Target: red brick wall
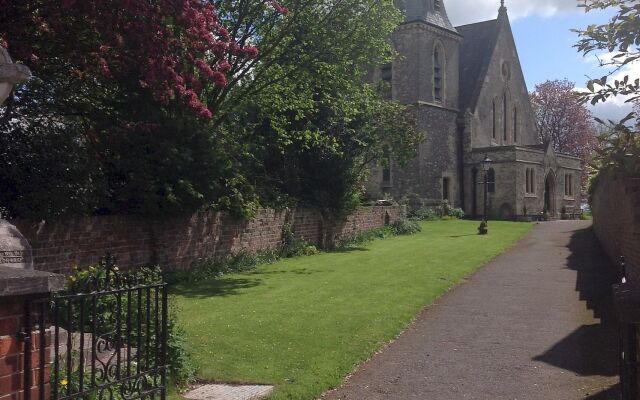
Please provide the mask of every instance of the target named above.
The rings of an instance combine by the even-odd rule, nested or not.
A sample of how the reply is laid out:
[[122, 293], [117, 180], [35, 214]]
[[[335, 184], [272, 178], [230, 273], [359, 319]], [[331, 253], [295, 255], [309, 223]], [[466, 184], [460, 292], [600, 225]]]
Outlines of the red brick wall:
[[[0, 400], [19, 400], [23, 399], [24, 375], [24, 343], [18, 334], [21, 330], [25, 297], [0, 297], [1, 304], [0, 311]], [[31, 383], [31, 399], [38, 400], [39, 358], [39, 333], [34, 333], [31, 338]], [[47, 347], [46, 355], [47, 355], [45, 371], [45, 390], [49, 389], [49, 367], [48, 367], [50, 352]], [[47, 345], [50, 345], [49, 337], [47, 337]]]
[[592, 205], [594, 221], [594, 230], [603, 247], [611, 259], [617, 263], [620, 256], [625, 256], [628, 265], [627, 272], [630, 281], [640, 284], [640, 179], [625, 177], [619, 174], [611, 173], [606, 173], [601, 175], [597, 182], [596, 189], [592, 197]]
[[311, 209], [283, 210], [261, 209], [252, 220], [238, 220], [223, 212], [200, 212], [188, 217], [175, 217], [160, 221], [146, 221], [128, 216], [106, 216], [77, 218], [54, 222], [13, 221], [33, 246], [34, 269], [64, 273], [75, 265], [84, 266], [96, 263], [108, 252], [116, 256], [120, 264], [130, 266], [157, 264], [169, 269], [186, 269], [199, 260], [224, 257], [240, 251], [254, 252], [277, 247], [281, 242], [283, 224], [289, 223], [296, 236], [319, 246], [327, 245], [341, 235], [369, 230], [394, 221], [405, 212], [403, 207], [362, 207], [346, 218], [324, 218], [319, 211]]

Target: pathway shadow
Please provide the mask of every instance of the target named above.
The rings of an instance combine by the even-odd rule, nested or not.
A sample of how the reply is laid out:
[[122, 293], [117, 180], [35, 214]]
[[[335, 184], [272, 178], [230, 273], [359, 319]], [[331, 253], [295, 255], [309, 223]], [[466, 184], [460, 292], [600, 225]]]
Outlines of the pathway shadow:
[[[614, 312], [611, 291], [611, 285], [617, 281], [617, 272], [601, 249], [593, 231], [589, 228], [575, 231], [568, 246], [572, 254], [567, 259], [567, 268], [577, 271], [576, 290], [579, 294], [580, 299], [586, 302], [588, 308], [593, 311], [595, 317], [600, 319], [600, 324], [583, 325], [542, 354], [533, 359], [541, 361], [576, 373], [583, 376], [618, 376], [618, 357], [617, 353], [618, 327]], [[593, 399], [605, 399], [608, 397], [593, 397]]]
[[621, 396], [620, 388], [620, 384], [616, 384], [616, 385], [612, 387], [600, 392], [585, 398], [585, 400], [620, 400]]

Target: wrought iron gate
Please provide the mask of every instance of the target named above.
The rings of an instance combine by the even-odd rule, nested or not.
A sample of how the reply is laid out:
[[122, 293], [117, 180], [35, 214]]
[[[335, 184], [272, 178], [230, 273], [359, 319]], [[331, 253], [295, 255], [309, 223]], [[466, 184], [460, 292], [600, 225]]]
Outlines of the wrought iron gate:
[[68, 291], [56, 294], [49, 298], [25, 302], [24, 329], [24, 400], [74, 400], [78, 399], [117, 400], [153, 399], [157, 396], [164, 400], [166, 395], [167, 312], [167, 287], [158, 273], [123, 273], [118, 270], [112, 257], [106, 257], [99, 268], [87, 271], [88, 277], [75, 285], [72, 281]]

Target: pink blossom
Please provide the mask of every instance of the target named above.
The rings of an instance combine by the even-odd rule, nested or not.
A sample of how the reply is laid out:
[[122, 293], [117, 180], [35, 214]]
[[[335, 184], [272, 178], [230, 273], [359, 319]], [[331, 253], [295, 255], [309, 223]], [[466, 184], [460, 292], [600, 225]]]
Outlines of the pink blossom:
[[227, 85], [227, 81], [226, 76], [222, 73], [218, 71], [217, 71], [213, 73], [212, 80], [218, 87], [224, 87]]
[[222, 72], [225, 73], [230, 71], [232, 67], [230, 63], [225, 59], [221, 59], [217, 64], [217, 69]]

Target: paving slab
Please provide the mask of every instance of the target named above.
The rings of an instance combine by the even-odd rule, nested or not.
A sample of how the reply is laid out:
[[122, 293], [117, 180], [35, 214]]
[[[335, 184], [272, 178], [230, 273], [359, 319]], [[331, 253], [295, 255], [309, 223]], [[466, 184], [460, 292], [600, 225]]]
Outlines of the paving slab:
[[465, 283], [452, 290], [434, 305], [424, 310], [411, 327], [386, 349], [361, 366], [339, 389], [326, 393], [322, 398], [326, 400], [404, 400], [413, 399], [432, 400], [487, 399], [568, 400], [579, 399], [602, 400], [619, 399], [617, 371], [617, 326], [612, 310], [610, 285], [617, 280], [616, 272], [601, 250], [591, 230], [589, 221], [556, 221], [537, 224], [531, 233], [512, 248], [482, 268]]
[[256, 400], [261, 399], [269, 395], [273, 390], [273, 386], [263, 385], [238, 385], [216, 384], [206, 384], [189, 391], [184, 396], [185, 398], [193, 400]]

